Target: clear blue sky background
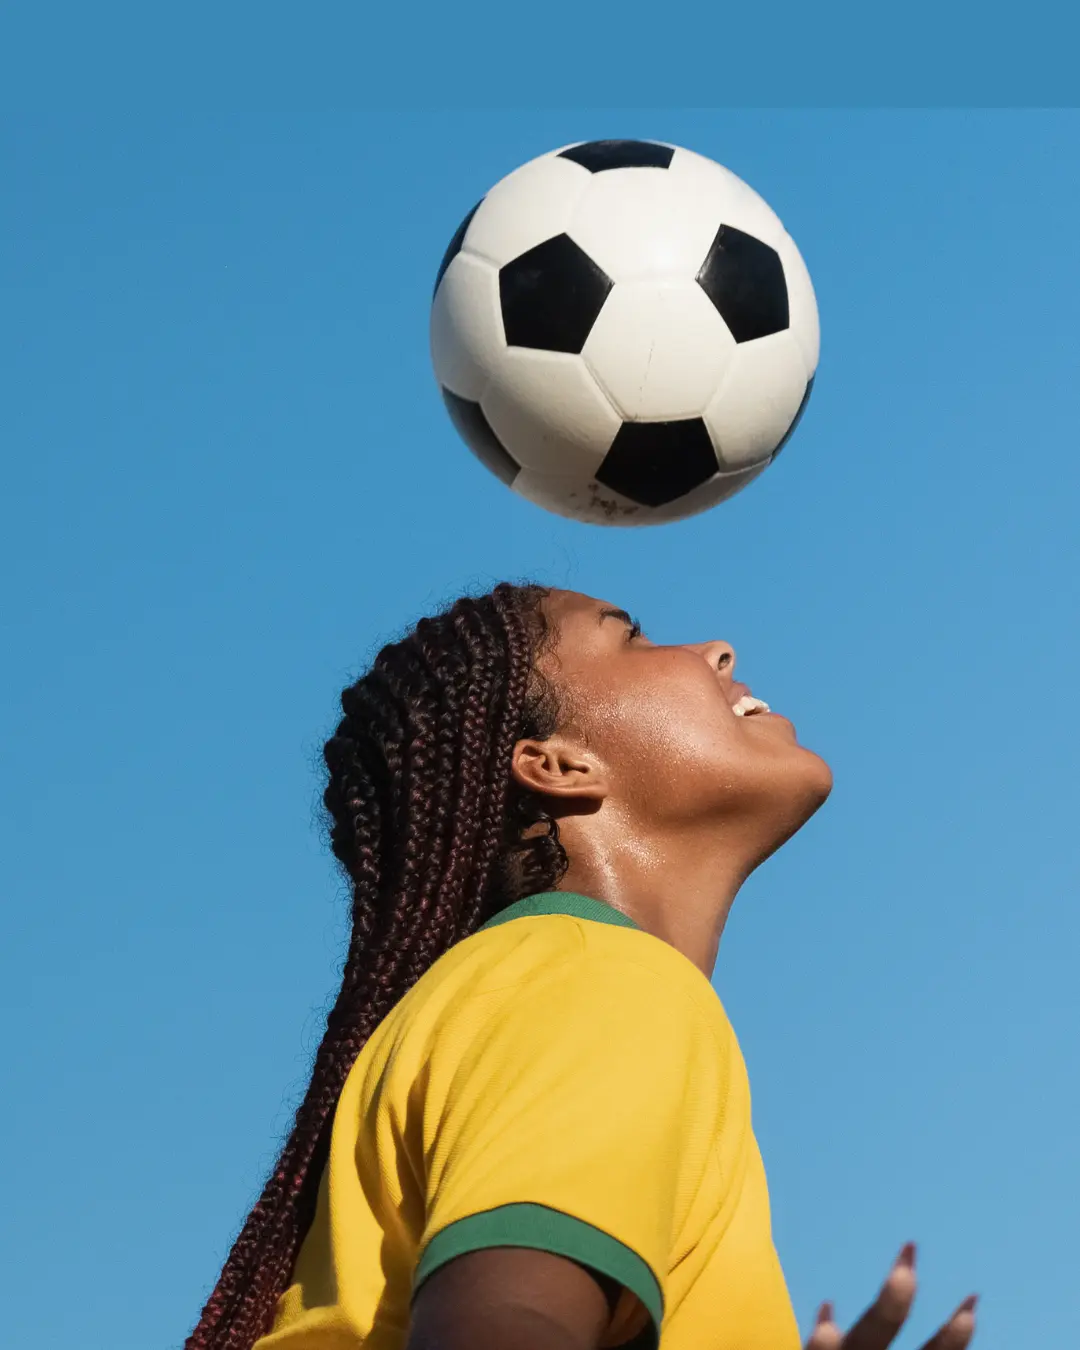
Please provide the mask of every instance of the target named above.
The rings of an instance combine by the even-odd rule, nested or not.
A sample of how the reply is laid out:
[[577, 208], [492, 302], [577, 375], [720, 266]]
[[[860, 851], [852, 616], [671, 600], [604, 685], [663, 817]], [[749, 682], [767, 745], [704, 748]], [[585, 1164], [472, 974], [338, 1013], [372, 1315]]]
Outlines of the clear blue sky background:
[[[1077, 424], [1080, 120], [1074, 113], [617, 111], [386, 112], [244, 98], [243, 72], [227, 103], [144, 83], [137, 106], [112, 96], [105, 40], [86, 48], [98, 88], [34, 99], [35, 64], [18, 72], [25, 98], [7, 145], [2, 530], [2, 1110], [5, 1337], [11, 1344], [139, 1350], [181, 1342], [286, 1128], [334, 986], [345, 907], [317, 826], [318, 757], [340, 687], [386, 637], [459, 589], [524, 575], [597, 593], [634, 610], [657, 640], [732, 639], [743, 675], [832, 760], [838, 784], [828, 808], [744, 889], [722, 948], [716, 983], [742, 1036], [773, 1196], [776, 1237], [803, 1325], [823, 1296], [853, 1316], [905, 1238], [921, 1241], [924, 1286], [908, 1347], [970, 1289], [983, 1293], [982, 1348], [1070, 1344], [1077, 1322], [1078, 1079], [1078, 641]], [[426, 325], [433, 273], [450, 232], [483, 190], [524, 159], [568, 140], [623, 135], [673, 140], [715, 157], [748, 179], [784, 217], [816, 278], [823, 323], [823, 363], [807, 418], [779, 464], [733, 502], [690, 522], [653, 531], [601, 532], [546, 516], [490, 479], [453, 437], [428, 369]]]

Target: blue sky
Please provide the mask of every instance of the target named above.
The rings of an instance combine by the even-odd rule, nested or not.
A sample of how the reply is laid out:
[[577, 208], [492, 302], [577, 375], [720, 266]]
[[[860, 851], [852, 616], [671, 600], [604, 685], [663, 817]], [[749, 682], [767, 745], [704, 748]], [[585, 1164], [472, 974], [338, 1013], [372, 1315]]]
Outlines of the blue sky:
[[[656, 640], [731, 639], [745, 677], [833, 762], [838, 787], [823, 814], [745, 887], [724, 940], [716, 979], [748, 1058], [778, 1242], [802, 1324], [826, 1296], [849, 1318], [870, 1295], [902, 1240], [920, 1240], [924, 1286], [908, 1347], [970, 1289], [983, 1294], [981, 1347], [1066, 1343], [1080, 1313], [1075, 1270], [1080, 1021], [1075, 676], [1078, 663], [1077, 449], [1079, 120], [1073, 112], [404, 111], [244, 104], [241, 84], [227, 106], [172, 97], [28, 104], [10, 143], [4, 405], [2, 758], [4, 1155], [10, 1168], [0, 1238], [11, 1343], [137, 1350], [181, 1342], [287, 1126], [333, 989], [345, 902], [317, 828], [318, 756], [341, 687], [384, 639], [460, 589], [525, 575], [594, 592], [634, 610]], [[623, 135], [672, 140], [717, 158], [750, 181], [786, 220], [814, 275], [823, 320], [822, 366], [807, 417], [779, 464], [732, 502], [696, 520], [652, 531], [606, 532], [547, 517], [488, 477], [454, 438], [428, 368], [426, 326], [433, 274], [449, 234], [482, 191], [523, 160], [569, 140]]]

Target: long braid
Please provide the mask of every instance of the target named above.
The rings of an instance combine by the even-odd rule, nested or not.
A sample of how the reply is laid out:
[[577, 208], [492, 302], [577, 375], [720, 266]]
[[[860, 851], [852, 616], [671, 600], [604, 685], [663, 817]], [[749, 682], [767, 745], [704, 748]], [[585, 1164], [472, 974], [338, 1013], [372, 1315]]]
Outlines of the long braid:
[[311, 1080], [278, 1161], [231, 1250], [185, 1350], [248, 1350], [268, 1330], [310, 1222], [329, 1145], [330, 1123], [345, 1080], [368, 1038], [393, 1007], [438, 958], [498, 909], [532, 891], [552, 887], [566, 867], [556, 828], [537, 800], [513, 785], [509, 763], [517, 739], [553, 733], [557, 711], [552, 690], [535, 667], [549, 633], [541, 609], [544, 589], [504, 584], [485, 597], [463, 599], [380, 652], [370, 671], [342, 694], [342, 719], [323, 750], [329, 777], [324, 795], [333, 852], [348, 874], [352, 885], [352, 929], [340, 989], [315, 1058]]

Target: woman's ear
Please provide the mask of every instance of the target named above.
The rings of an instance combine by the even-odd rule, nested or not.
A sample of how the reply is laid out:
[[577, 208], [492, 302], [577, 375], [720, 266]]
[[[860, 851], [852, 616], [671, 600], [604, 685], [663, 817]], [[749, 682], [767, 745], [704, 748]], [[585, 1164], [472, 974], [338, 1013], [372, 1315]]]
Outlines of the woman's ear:
[[598, 759], [562, 737], [557, 735], [543, 741], [523, 740], [516, 743], [512, 758], [512, 776], [521, 788], [551, 798], [560, 798], [564, 800], [590, 801], [597, 805], [608, 795], [609, 787], [606, 772]]

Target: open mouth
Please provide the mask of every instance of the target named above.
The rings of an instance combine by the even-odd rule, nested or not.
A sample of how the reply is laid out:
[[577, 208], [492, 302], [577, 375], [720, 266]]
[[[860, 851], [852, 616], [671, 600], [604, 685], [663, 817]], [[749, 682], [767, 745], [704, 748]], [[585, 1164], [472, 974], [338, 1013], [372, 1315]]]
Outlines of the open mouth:
[[733, 713], [739, 717], [746, 717], [771, 712], [769, 705], [762, 700], [745, 693], [733, 706]]

